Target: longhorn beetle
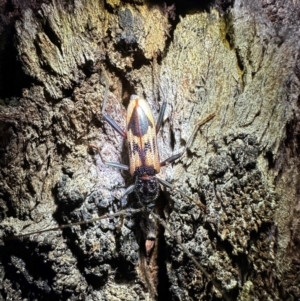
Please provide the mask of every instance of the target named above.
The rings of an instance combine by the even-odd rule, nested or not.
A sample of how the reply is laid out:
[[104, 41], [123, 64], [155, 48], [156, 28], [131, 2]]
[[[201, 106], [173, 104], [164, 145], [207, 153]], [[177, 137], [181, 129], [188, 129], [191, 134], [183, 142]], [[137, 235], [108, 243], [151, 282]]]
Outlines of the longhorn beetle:
[[141, 206], [138, 210], [130, 208], [111, 214], [107, 214], [97, 218], [59, 226], [29, 233], [17, 235], [6, 239], [20, 238], [35, 234], [67, 228], [77, 225], [81, 225], [95, 222], [102, 219], [125, 215], [129, 213], [134, 214], [142, 211], [149, 214], [163, 226], [167, 230], [189, 258], [193, 261], [196, 266], [204, 275], [220, 292], [227, 301], [228, 297], [221, 287], [206, 271], [179, 239], [162, 218], [153, 211], [154, 203], [159, 194], [160, 188], [160, 184], [172, 190], [176, 190], [182, 195], [201, 207], [205, 207], [202, 203], [188, 196], [181, 190], [164, 180], [157, 177], [161, 167], [173, 162], [183, 156], [186, 150], [190, 145], [196, 132], [201, 126], [215, 117], [213, 112], [200, 121], [195, 125], [191, 135], [182, 151], [160, 162], [157, 141], [157, 134], [161, 127], [167, 104], [163, 102], [156, 124], [150, 107], [145, 100], [136, 95], [131, 96], [127, 111], [126, 128], [126, 132], [111, 118], [105, 114], [105, 108], [108, 96], [109, 82], [104, 70], [102, 70], [106, 79], [106, 85], [102, 113], [104, 120], [128, 142], [129, 166], [120, 163], [112, 162], [105, 162], [106, 165], [129, 171], [131, 176], [135, 177], [135, 183], [129, 186], [125, 191], [120, 201], [122, 205], [126, 197], [134, 191]]
[[203, 207], [204, 205], [187, 196], [184, 192], [176, 188], [171, 184], [155, 176], [160, 172], [160, 168], [168, 164], [173, 162], [183, 156], [186, 150], [190, 145], [194, 135], [198, 128], [213, 118], [215, 115], [214, 113], [210, 114], [195, 125], [192, 133], [185, 146], [184, 150], [160, 162], [157, 141], [157, 134], [161, 127], [167, 103], [163, 102], [157, 121], [155, 126], [154, 118], [150, 107], [145, 100], [136, 95], [131, 96], [127, 111], [126, 128], [126, 132], [120, 128], [118, 124], [105, 113], [105, 108], [108, 92], [107, 88], [105, 92], [104, 104], [102, 108], [102, 113], [103, 117], [113, 128], [117, 132], [125, 139], [127, 139], [129, 158], [129, 166], [115, 162], [105, 162], [106, 165], [129, 171], [131, 176], [135, 177], [135, 183], [128, 187], [121, 199], [121, 204], [127, 196], [134, 191], [141, 205], [150, 208], [154, 207], [154, 202], [159, 194], [159, 183], [168, 188], [176, 190], [193, 201], [199, 206]]

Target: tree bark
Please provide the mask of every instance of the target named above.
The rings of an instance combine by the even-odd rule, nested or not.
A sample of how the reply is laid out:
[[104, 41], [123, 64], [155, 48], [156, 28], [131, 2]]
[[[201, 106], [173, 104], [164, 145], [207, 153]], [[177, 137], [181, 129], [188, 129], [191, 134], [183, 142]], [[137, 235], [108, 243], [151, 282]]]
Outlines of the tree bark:
[[[0, 86], [1, 171], [0, 175], [1, 251], [0, 295], [3, 300], [278, 300], [299, 300], [300, 294], [299, 149], [299, 101], [300, 97], [299, 20], [300, 7], [298, 1], [219, 1], [205, 5], [187, 1], [185, 5], [178, 1], [174, 6], [137, 0], [128, 2], [117, 0], [95, 1], [79, 0], [74, 2], [46, 1], [41, 2], [27, 1], [2, 4], [2, 38]], [[152, 220], [144, 213], [104, 219], [96, 223], [64, 230], [36, 234], [23, 239], [10, 240], [10, 235], [36, 231], [120, 211], [118, 200], [133, 181], [129, 174], [105, 165], [105, 161], [128, 163], [127, 144], [104, 120], [101, 112], [107, 80], [109, 84], [106, 112], [120, 127], [125, 128], [126, 108], [131, 94], [136, 94], [148, 100], [156, 119], [163, 101], [168, 102], [162, 131], [158, 136], [161, 161], [184, 149], [196, 123], [212, 113], [217, 115], [200, 128], [184, 156], [161, 170], [159, 177], [173, 184], [191, 198], [205, 205], [205, 210], [177, 192], [163, 188], [155, 205], [156, 211], [175, 234], [175, 238], [159, 223]], [[182, 250], [176, 239], [180, 240], [205, 271], [207, 275], [193, 263], [191, 256]], [[155, 241], [151, 243], [144, 236], [149, 225], [154, 227]], [[128, 199], [128, 207], [137, 207], [136, 197], [133, 193]]]

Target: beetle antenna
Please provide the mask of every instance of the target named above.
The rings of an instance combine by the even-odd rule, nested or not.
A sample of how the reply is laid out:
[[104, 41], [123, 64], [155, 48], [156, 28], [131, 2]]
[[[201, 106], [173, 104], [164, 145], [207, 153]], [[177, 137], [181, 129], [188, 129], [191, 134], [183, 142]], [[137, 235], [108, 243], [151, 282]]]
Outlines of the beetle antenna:
[[103, 219], [108, 219], [119, 216], [125, 216], [129, 214], [135, 214], [141, 211], [142, 209], [143, 208], [135, 209], [129, 208], [118, 212], [110, 214], [106, 214], [102, 216], [99, 217], [73, 223], [60, 225], [58, 226], [42, 230], [21, 234], [8, 236], [2, 239], [6, 241], [25, 238], [35, 234], [40, 234], [46, 232], [62, 230], [68, 228], [70, 228], [74, 226], [83, 225], [93, 223]]

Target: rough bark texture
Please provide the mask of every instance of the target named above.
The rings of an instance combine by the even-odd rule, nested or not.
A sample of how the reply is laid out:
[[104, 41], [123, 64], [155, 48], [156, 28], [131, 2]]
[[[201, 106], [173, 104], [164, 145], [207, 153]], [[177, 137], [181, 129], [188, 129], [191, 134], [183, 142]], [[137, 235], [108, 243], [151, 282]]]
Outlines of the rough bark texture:
[[[185, 6], [180, 1], [174, 6], [151, 2], [110, 0], [102, 1], [80, 0], [74, 1], [13, 2], [1, 4], [2, 21], [0, 92], [1, 157], [0, 188], [1, 237], [43, 229], [67, 222], [74, 222], [120, 210], [117, 200], [132, 181], [128, 174], [106, 166], [103, 160], [127, 163], [126, 143], [102, 118], [101, 111], [105, 89], [105, 73], [109, 78], [110, 88], [106, 113], [121, 126], [125, 124], [126, 106], [132, 93], [138, 94], [148, 100], [156, 118], [163, 100], [168, 103], [163, 128], [158, 138], [161, 160], [177, 153], [186, 143], [195, 123], [214, 111], [217, 116], [201, 128], [185, 156], [163, 170], [159, 176], [178, 186], [189, 196], [206, 204], [205, 211], [175, 192], [163, 191], [158, 200], [157, 211], [212, 278], [207, 279], [164, 228], [156, 224], [156, 239], [150, 259], [145, 254], [146, 243], [143, 237], [143, 216], [127, 216], [124, 222], [119, 218], [106, 219], [90, 225], [36, 235], [20, 240], [4, 240], [0, 247], [0, 298], [7, 300], [275, 300], [300, 300], [300, 275], [299, 134], [299, 96], [300, 74], [299, 41], [299, 1], [218, 1], [202, 7], [189, 0]], [[136, 198], [133, 194], [128, 201], [134, 206]]]

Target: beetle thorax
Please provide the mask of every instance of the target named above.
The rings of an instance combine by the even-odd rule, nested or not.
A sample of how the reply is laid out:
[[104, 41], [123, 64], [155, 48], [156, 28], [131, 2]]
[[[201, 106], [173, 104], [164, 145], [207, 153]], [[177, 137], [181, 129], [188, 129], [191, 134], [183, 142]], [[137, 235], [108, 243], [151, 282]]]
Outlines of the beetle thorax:
[[152, 176], [145, 174], [140, 176], [140, 175], [136, 176], [135, 185], [135, 192], [140, 202], [144, 205], [149, 206], [158, 197], [159, 193], [159, 189], [160, 187], [158, 182], [155, 176]]

